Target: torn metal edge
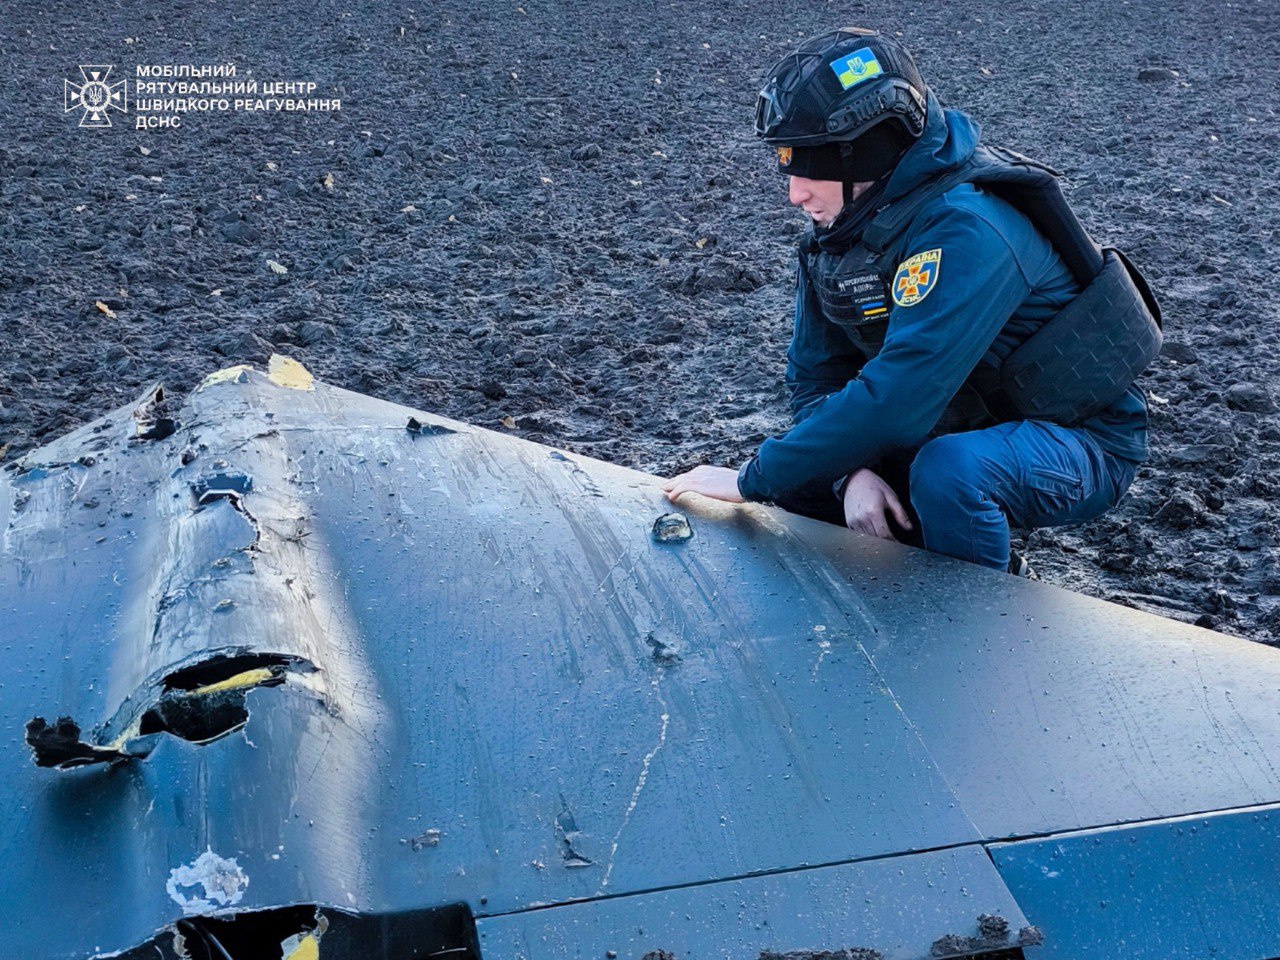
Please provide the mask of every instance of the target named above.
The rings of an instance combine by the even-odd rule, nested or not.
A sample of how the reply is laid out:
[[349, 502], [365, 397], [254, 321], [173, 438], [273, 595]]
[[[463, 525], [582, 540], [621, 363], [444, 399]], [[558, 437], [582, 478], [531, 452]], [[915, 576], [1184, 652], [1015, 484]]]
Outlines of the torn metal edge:
[[294, 655], [257, 651], [238, 646], [202, 652], [149, 677], [125, 702], [114, 717], [84, 735], [81, 728], [71, 717], [61, 716], [51, 725], [39, 715], [26, 723], [25, 742], [32, 748], [35, 765], [65, 770], [87, 765], [145, 758], [154, 749], [159, 734], [166, 733], [199, 745], [214, 742], [243, 727], [249, 718], [245, 698], [255, 688], [283, 685], [291, 673], [312, 673], [317, 669], [310, 661]]

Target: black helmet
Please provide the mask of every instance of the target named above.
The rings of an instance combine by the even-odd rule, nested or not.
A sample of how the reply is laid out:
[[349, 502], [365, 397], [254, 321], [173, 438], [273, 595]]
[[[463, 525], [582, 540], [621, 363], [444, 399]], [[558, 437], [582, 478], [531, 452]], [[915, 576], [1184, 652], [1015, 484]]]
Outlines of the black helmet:
[[844, 182], [877, 180], [894, 167], [901, 156], [923, 133], [927, 111], [927, 87], [909, 52], [894, 39], [871, 30], [844, 28], [813, 37], [779, 60], [770, 70], [757, 103], [755, 134], [777, 149], [782, 172]]

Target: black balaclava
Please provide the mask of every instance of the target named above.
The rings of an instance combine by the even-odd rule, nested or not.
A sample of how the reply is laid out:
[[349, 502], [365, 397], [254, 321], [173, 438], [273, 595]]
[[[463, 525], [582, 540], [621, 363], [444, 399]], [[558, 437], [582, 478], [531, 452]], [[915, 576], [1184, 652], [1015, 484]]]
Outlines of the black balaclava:
[[892, 170], [915, 140], [896, 122], [882, 122], [853, 141], [827, 143], [813, 146], [778, 147], [779, 170], [783, 173], [817, 180], [840, 181], [844, 184], [844, 200], [850, 202], [852, 183], [877, 181]]
[[841, 253], [855, 244], [861, 236], [867, 224], [881, 208], [883, 196], [892, 172], [892, 167], [855, 199], [850, 197], [851, 184], [846, 181], [844, 206], [830, 224], [825, 227], [813, 226], [813, 239], [821, 250], [834, 253]]

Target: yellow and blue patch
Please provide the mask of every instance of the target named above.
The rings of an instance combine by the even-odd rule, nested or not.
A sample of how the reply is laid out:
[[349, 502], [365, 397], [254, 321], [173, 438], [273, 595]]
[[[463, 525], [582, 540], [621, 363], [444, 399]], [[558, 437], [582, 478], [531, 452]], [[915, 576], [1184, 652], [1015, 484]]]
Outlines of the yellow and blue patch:
[[895, 305], [909, 307], [922, 301], [937, 284], [940, 269], [941, 249], [935, 249], [914, 255], [899, 265], [892, 283], [892, 295]]
[[882, 66], [870, 48], [862, 48], [833, 61], [829, 65], [842, 85], [843, 90], [847, 90], [866, 80], [883, 73]]

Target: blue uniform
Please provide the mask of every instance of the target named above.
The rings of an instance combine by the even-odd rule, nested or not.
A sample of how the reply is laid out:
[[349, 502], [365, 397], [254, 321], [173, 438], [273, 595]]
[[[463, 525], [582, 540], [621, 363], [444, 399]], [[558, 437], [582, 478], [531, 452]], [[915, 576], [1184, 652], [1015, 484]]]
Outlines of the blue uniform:
[[[1048, 241], [1010, 204], [968, 182], [955, 187], [921, 208], [904, 234], [884, 345], [868, 360], [839, 326], [826, 317], [804, 270], [799, 271], [794, 334], [788, 357], [787, 377], [795, 425], [786, 434], [767, 440], [739, 473], [739, 487], [746, 499], [797, 503], [841, 477], [889, 456], [915, 455], [910, 472], [911, 498], [928, 548], [997, 567], [1008, 563], [1008, 525], [1042, 526], [1094, 517], [1118, 501], [1147, 452], [1146, 398], [1136, 385], [1103, 412], [1072, 429], [1040, 421], [1023, 421], [931, 439], [943, 411], [980, 360], [996, 366], [1079, 292], [1078, 284]], [[905, 196], [925, 180], [968, 159], [979, 139], [979, 125], [959, 111], [944, 111], [931, 95], [925, 132], [897, 164], [879, 203]]]

